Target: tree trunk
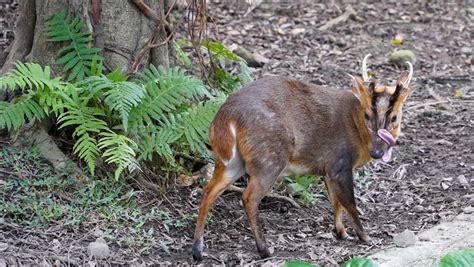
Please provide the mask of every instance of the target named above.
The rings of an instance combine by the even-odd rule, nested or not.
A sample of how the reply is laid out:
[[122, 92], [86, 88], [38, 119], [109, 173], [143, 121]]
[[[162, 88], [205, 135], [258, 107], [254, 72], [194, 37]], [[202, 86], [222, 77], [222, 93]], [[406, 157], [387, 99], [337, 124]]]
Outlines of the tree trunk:
[[[0, 70], [0, 75], [11, 69], [16, 61], [34, 62], [44, 66], [50, 66], [57, 76], [61, 67], [55, 64], [59, 49], [62, 48], [62, 44], [47, 42], [48, 37], [46, 31], [45, 18], [49, 16], [63, 11], [72, 16], [81, 18], [89, 30], [93, 32], [94, 41], [93, 46], [102, 49], [101, 54], [104, 58], [104, 64], [107, 70], [111, 71], [117, 69], [127, 73], [134, 72], [151, 63], [168, 67], [169, 63], [168, 51], [170, 47], [168, 34], [161, 22], [165, 20], [164, 16], [167, 12], [167, 0], [148, 0], [146, 4], [141, 0], [126, 1], [106, 0], [92, 0], [88, 1], [78, 0], [21, 0], [19, 15], [15, 32], [15, 38], [6, 61]], [[53, 166], [60, 168], [64, 166], [63, 162], [67, 162], [67, 157], [58, 149], [53, 140], [47, 133], [50, 127], [48, 123], [36, 123], [34, 127], [26, 127], [22, 130], [20, 139], [36, 142], [38, 138], [27, 138], [41, 133], [41, 151], [54, 151], [54, 153], [42, 153], [43, 157], [52, 162]], [[155, 18], [144, 12], [143, 7], [155, 13]], [[4, 93], [0, 92], [0, 101]]]

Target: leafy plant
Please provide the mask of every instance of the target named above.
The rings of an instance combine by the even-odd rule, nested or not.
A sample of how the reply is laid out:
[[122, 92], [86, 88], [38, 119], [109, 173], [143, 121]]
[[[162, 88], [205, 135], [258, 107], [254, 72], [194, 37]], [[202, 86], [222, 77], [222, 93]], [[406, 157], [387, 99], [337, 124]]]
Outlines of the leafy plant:
[[473, 248], [469, 248], [467, 249], [459, 250], [450, 252], [441, 258], [441, 260], [438, 266], [441, 267], [464, 267], [473, 266], [474, 264], [474, 250]]
[[287, 189], [290, 194], [298, 196], [302, 204], [307, 206], [311, 205], [315, 205], [318, 197], [318, 195], [310, 191], [311, 187], [314, 185], [319, 184], [320, 180], [320, 177], [314, 176], [297, 176], [294, 178], [290, 177], [286, 177], [287, 185]]
[[[213, 68], [213, 75], [216, 83], [222, 91], [226, 93], [230, 93], [236, 90], [247, 83], [252, 81], [251, 71], [244, 59], [238, 56], [227, 48], [221, 43], [209, 40], [205, 40], [202, 44], [203, 48], [209, 52], [211, 65]], [[226, 61], [237, 63], [239, 67], [239, 74], [235, 75], [228, 71], [226, 67]]]
[[70, 43], [59, 51], [59, 57], [56, 62], [58, 64], [64, 64], [63, 71], [69, 73], [67, 81], [77, 80], [80, 81], [91, 74], [91, 70], [92, 62], [94, 58], [98, 59], [100, 57], [97, 54], [101, 49], [90, 47], [91, 40], [93, 40], [91, 32], [83, 30], [84, 24], [79, 18], [70, 18], [63, 12], [53, 15], [46, 19], [47, 32], [50, 42], [62, 42], [69, 41]]
[[342, 264], [343, 267], [375, 267], [379, 266], [377, 263], [368, 258], [360, 257], [355, 257], [347, 261]]

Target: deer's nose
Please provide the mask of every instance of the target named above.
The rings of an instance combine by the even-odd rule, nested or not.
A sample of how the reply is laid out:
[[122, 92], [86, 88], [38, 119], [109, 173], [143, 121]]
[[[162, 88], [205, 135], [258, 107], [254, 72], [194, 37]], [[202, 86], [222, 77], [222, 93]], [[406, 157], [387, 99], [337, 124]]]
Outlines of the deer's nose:
[[370, 152], [370, 156], [374, 159], [379, 159], [383, 157], [384, 153], [384, 151], [382, 150], [371, 150]]

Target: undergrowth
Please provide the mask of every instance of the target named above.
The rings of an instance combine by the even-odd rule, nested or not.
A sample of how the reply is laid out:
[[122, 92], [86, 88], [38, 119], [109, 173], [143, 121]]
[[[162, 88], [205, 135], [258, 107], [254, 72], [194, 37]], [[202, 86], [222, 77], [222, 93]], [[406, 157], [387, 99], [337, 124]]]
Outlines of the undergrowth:
[[155, 232], [165, 233], [178, 230], [188, 225], [194, 218], [191, 213], [181, 215], [168, 210], [161, 202], [151, 205], [146, 205], [147, 197], [144, 193], [133, 188], [122, 180], [88, 180], [86, 186], [78, 190], [73, 187], [75, 181], [65, 173], [56, 172], [49, 164], [41, 160], [38, 150], [34, 147], [28, 150], [4, 145], [0, 150], [0, 220], [8, 224], [12, 223], [31, 229], [46, 229], [56, 226], [73, 226], [77, 229], [89, 228], [94, 225], [103, 232], [103, 236], [110, 242], [114, 242], [120, 246], [133, 247], [141, 250], [145, 254], [153, 248], [162, 247]]

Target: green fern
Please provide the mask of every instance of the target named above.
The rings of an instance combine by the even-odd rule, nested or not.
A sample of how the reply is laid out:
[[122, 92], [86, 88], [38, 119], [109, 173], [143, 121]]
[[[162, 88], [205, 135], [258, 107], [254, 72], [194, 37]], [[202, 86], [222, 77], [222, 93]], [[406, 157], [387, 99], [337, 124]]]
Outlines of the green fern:
[[106, 116], [102, 109], [94, 107], [89, 107], [88, 104], [92, 96], [80, 96], [75, 88], [71, 88], [67, 93], [59, 92], [56, 94], [60, 94], [64, 100], [64, 102], [56, 107], [56, 109], [64, 110], [58, 117], [59, 129], [70, 126], [75, 126], [73, 137], [78, 137], [73, 149], [74, 153], [77, 153], [87, 164], [92, 175], [95, 173], [95, 160], [99, 154], [99, 148], [96, 140], [91, 136], [94, 132], [97, 134], [108, 130], [107, 123], [97, 117]]
[[208, 93], [201, 80], [195, 78], [187, 75], [181, 70], [177, 68], [171, 68], [166, 70], [161, 67], [157, 68], [152, 65], [147, 69], [143, 73], [139, 74], [141, 82], [146, 84], [147, 94], [139, 107], [133, 108], [130, 114], [130, 121], [136, 128], [136, 125], [150, 125], [163, 120], [169, 112], [173, 112], [180, 108], [183, 104], [189, 104], [192, 100], [208, 94]]
[[12, 91], [18, 88], [24, 93], [26, 89], [28, 94], [35, 94], [37, 89], [42, 89], [48, 87], [51, 89], [62, 88], [64, 85], [60, 77], [54, 78], [51, 77], [51, 69], [47, 66], [43, 68], [39, 64], [33, 63], [25, 63], [17, 62], [15, 64], [15, 68], [1, 77], [0, 78], [0, 89], [4, 89]]
[[198, 103], [187, 111], [182, 113], [179, 123], [180, 127], [176, 134], [179, 136], [183, 135], [192, 152], [198, 153], [202, 155], [207, 155], [208, 151], [205, 145], [208, 141], [208, 129], [211, 122], [220, 107], [223, 103], [225, 99], [223, 96], [219, 98], [215, 98], [204, 103]]
[[112, 131], [108, 131], [100, 133], [101, 139], [99, 140], [98, 147], [99, 149], [104, 150], [103, 157], [105, 158], [105, 162], [111, 164], [116, 164], [115, 179], [118, 179], [123, 170], [128, 169], [132, 171], [139, 169], [138, 161], [135, 158], [135, 152], [138, 148], [137, 144], [131, 139], [123, 135], [116, 133]]
[[118, 112], [122, 122], [123, 129], [127, 131], [128, 127], [129, 113], [133, 107], [137, 107], [145, 96], [145, 89], [136, 83], [124, 81], [114, 82], [105, 77], [92, 76], [85, 79], [81, 84], [81, 86], [85, 86], [89, 89], [89, 93], [100, 97], [111, 111], [116, 111]]
[[34, 118], [39, 119], [39, 120], [45, 117], [45, 114], [37, 102], [33, 100], [31, 96], [26, 95], [15, 98], [15, 103], [6, 102], [0, 101], [0, 128], [5, 128], [9, 131], [18, 129], [28, 121]]
[[152, 160], [153, 154], [155, 153], [162, 158], [167, 160], [169, 164], [173, 165], [175, 161], [172, 146], [174, 142], [176, 142], [179, 137], [176, 132], [172, 125], [162, 125], [159, 127], [152, 126], [144, 128], [142, 132], [138, 133], [139, 138], [138, 149], [138, 161], [146, 160], [148, 161]]
[[46, 20], [47, 32], [50, 42], [61, 42], [68, 41], [71, 43], [59, 51], [59, 57], [56, 62], [58, 64], [64, 64], [63, 71], [66, 72], [70, 72], [67, 80], [70, 81], [75, 80], [80, 81], [91, 74], [91, 69], [93, 58], [100, 59], [100, 57], [96, 55], [101, 49], [90, 47], [90, 44], [93, 39], [89, 31], [83, 31], [84, 23], [78, 18], [69, 18], [63, 11], [50, 17]]

